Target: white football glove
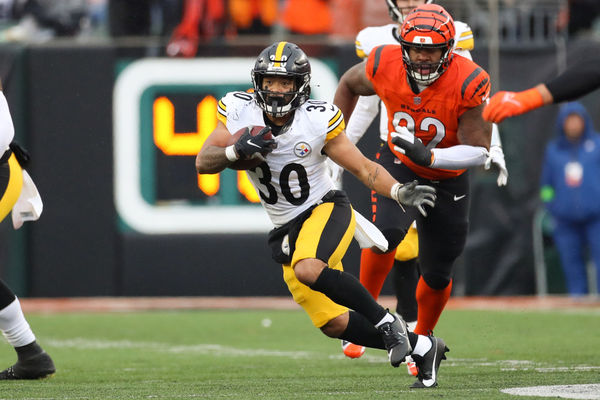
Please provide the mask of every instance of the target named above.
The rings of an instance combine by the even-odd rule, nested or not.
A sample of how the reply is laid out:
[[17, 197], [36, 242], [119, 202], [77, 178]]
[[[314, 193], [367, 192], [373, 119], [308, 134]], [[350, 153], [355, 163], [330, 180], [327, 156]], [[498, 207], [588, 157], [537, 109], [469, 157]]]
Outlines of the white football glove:
[[326, 161], [327, 171], [329, 175], [333, 181], [336, 189], [342, 189], [342, 180], [344, 169], [332, 160], [328, 158]]
[[499, 171], [497, 180], [497, 184], [499, 187], [507, 185], [508, 176], [508, 172], [506, 166], [504, 154], [501, 146], [494, 145], [490, 147], [489, 155], [484, 165], [485, 170], [489, 170], [492, 165], [493, 164]]
[[436, 190], [434, 187], [426, 185], [418, 185], [418, 181], [414, 179], [414, 181], [404, 184], [397, 183], [393, 185], [390, 194], [392, 199], [396, 200], [401, 206], [403, 205], [416, 207], [421, 214], [426, 217], [427, 213], [424, 207], [426, 205], [433, 207], [435, 206], [436, 196]]

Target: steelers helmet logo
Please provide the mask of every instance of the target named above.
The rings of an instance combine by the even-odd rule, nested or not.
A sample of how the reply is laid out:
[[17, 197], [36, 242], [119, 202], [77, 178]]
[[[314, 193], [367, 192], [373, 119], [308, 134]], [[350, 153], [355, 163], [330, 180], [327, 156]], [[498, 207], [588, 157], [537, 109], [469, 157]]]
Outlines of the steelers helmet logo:
[[302, 158], [307, 156], [310, 154], [312, 150], [309, 144], [305, 142], [298, 142], [294, 147], [294, 154], [299, 157]]

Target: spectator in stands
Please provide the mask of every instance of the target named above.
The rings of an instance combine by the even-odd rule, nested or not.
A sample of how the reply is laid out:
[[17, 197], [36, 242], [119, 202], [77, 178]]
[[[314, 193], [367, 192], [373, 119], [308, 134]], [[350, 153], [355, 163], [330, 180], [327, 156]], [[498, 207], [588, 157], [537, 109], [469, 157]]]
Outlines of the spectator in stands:
[[[588, 293], [588, 283], [585, 259], [587, 248], [598, 269], [600, 265], [600, 139], [600, 137], [593, 129], [591, 119], [584, 107], [578, 101], [565, 104], [561, 109], [557, 121], [558, 136], [547, 145], [541, 181], [541, 196], [549, 212], [555, 220], [554, 240], [559, 253], [568, 291], [571, 296], [580, 296]], [[600, 287], [600, 274], [597, 274], [597, 287]]]
[[292, 33], [297, 34], [311, 35], [320, 34], [329, 34], [332, 29], [332, 18], [329, 0], [285, 0], [281, 17], [281, 22], [286, 29]]
[[241, 34], [270, 34], [273, 26], [277, 21], [279, 14], [279, 0], [228, 0], [228, 10], [230, 18], [236, 33]]
[[80, 32], [88, 11], [86, 0], [65, 0], [60, 2], [51, 0], [23, 0], [3, 2], [0, 8], [0, 17], [5, 21], [13, 21], [14, 25], [2, 31], [2, 40], [9, 41], [18, 41], [39, 42], [47, 40], [57, 36], [74, 36]]
[[[111, 37], [156, 35], [163, 36], [168, 35], [174, 29], [181, 17], [182, 0], [108, 0], [109, 22], [109, 32]], [[153, 19], [153, 14], [161, 16], [158, 20]]]
[[200, 40], [223, 35], [226, 23], [226, 17], [225, 4], [224, 0], [185, 0], [182, 19], [175, 29], [167, 46], [166, 51], [167, 55], [173, 57], [195, 57]]

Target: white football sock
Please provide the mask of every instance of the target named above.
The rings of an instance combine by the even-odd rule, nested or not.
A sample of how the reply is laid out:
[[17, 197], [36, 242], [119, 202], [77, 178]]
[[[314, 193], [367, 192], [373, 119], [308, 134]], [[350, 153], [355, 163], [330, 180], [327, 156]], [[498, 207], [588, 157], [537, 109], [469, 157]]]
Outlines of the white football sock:
[[390, 322], [393, 322], [395, 318], [393, 315], [388, 312], [375, 326], [375, 328], [379, 328], [382, 324]]
[[419, 335], [418, 336], [417, 342], [414, 349], [412, 352], [413, 356], [414, 355], [424, 356], [432, 347], [432, 341], [427, 336]]
[[13, 347], [20, 347], [32, 343], [36, 339], [28, 323], [25, 318], [21, 308], [19, 300], [16, 297], [15, 300], [6, 307], [0, 311], [0, 329], [7, 340]]

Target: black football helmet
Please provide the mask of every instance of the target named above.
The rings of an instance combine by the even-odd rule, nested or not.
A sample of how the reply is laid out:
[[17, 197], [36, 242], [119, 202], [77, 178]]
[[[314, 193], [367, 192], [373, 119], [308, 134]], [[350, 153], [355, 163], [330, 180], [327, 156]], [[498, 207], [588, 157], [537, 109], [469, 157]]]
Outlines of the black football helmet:
[[433, 3], [433, 0], [426, 0], [420, 4], [415, 4], [414, 6], [402, 7], [398, 6], [397, 0], [385, 0], [388, 7], [389, 14], [392, 19], [393, 20], [401, 25], [404, 21], [404, 16], [414, 8], [422, 4], [429, 4]]
[[[310, 79], [311, 67], [307, 56], [297, 45], [289, 42], [282, 41], [274, 43], [262, 51], [258, 57], [252, 70], [251, 75], [258, 105], [268, 114], [275, 117], [282, 117], [301, 106], [310, 98]], [[286, 93], [284, 97], [279, 93], [263, 90], [263, 77], [272, 75], [289, 77], [294, 79], [294, 91]]]

